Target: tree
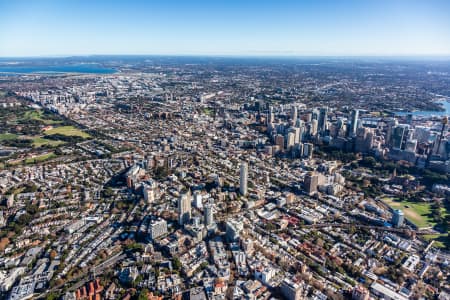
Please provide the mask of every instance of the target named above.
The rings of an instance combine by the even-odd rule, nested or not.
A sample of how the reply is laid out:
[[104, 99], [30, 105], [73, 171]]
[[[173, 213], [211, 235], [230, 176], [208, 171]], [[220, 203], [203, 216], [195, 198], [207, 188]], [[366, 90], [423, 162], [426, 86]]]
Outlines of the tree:
[[366, 157], [364, 157], [361, 163], [363, 163], [361, 164], [367, 167], [371, 167], [372, 168], [376, 166], [376, 161], [374, 157], [368, 156]]
[[178, 257], [174, 257], [173, 260], [173, 268], [178, 271], [180, 270], [182, 266], [181, 262]]
[[51, 293], [47, 295], [46, 300], [54, 300], [58, 299], [58, 295], [56, 293], [52, 292]]
[[147, 288], [143, 288], [145, 289], [142, 289], [140, 293], [139, 292], [138, 300], [148, 300], [148, 296], [149, 292]]

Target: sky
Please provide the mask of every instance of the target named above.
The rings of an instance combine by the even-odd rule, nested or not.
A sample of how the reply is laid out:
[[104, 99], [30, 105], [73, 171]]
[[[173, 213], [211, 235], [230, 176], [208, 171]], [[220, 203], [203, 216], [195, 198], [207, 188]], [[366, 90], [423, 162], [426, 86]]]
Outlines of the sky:
[[103, 54], [158, 55], [229, 55], [272, 56], [450, 56], [450, 1], [446, 0], [289, 0], [140, 0], [117, 1], [113, 0], [62, 0], [58, 1], [42, 0], [0, 0], [0, 57], [87, 55]]

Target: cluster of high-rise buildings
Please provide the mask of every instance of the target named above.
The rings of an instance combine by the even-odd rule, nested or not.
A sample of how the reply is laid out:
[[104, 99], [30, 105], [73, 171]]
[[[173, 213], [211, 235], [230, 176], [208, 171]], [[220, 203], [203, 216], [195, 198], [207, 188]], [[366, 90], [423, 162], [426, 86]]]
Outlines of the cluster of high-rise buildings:
[[441, 172], [450, 172], [450, 140], [448, 132], [447, 117], [433, 118], [414, 118], [410, 115], [402, 117], [379, 116], [370, 112], [356, 109], [343, 111], [326, 107], [309, 109], [299, 104], [288, 105], [269, 106], [265, 117], [258, 111], [259, 120], [267, 125], [267, 133], [270, 137], [271, 145], [265, 147], [266, 153], [270, 155], [282, 154], [292, 157], [311, 157], [315, 145], [328, 145], [346, 152], [363, 153], [394, 160], [403, 160], [422, 168], [428, 168]]

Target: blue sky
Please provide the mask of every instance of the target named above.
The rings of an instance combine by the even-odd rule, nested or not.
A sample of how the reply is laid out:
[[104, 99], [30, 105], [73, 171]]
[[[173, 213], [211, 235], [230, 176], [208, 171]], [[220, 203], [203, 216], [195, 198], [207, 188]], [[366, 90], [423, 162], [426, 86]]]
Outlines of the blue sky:
[[0, 56], [41, 56], [64, 55], [115, 54], [260, 55], [304, 55], [308, 56], [371, 55], [450, 55], [450, 1], [442, 0], [328, 0], [293, 1], [283, 0], [216, 0], [202, 1], [198, 0], [124, 1], [65, 0], [55, 1], [31, 0], [0, 0]]

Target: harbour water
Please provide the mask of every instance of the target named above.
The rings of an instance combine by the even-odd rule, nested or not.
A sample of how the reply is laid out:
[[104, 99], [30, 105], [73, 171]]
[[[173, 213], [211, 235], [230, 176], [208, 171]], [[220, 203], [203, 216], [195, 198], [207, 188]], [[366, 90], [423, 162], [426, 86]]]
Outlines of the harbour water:
[[395, 114], [398, 116], [405, 116], [410, 114], [414, 116], [426, 117], [429, 116], [450, 116], [450, 99], [445, 100], [447, 101], [442, 101], [442, 105], [444, 109], [444, 111], [424, 111], [404, 112], [396, 112]]
[[33, 73], [85, 73], [98, 74], [109, 74], [117, 72], [115, 69], [107, 68], [99, 64], [92, 64], [60, 65], [27, 65], [20, 64], [16, 65], [0, 65], [0, 75], [24, 74]]

